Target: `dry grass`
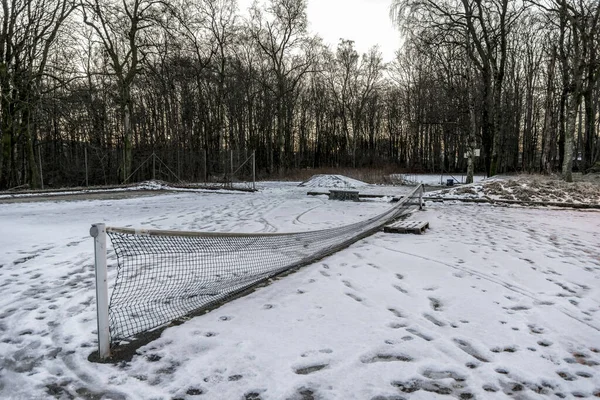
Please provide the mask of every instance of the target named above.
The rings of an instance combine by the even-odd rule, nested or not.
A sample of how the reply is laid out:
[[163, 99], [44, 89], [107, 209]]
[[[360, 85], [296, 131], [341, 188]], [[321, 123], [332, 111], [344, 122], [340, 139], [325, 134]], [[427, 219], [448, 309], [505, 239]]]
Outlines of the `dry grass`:
[[503, 182], [504, 190], [509, 193], [505, 193], [500, 197], [511, 199], [525, 201], [534, 199], [540, 201], [551, 201], [572, 202], [585, 203], [589, 202], [600, 203], [600, 185], [591, 182], [577, 181], [579, 182], [568, 183], [555, 177], [535, 176], [522, 176], [514, 180]]
[[520, 175], [513, 178], [500, 179], [484, 182], [480, 185], [462, 187], [454, 189], [450, 189], [443, 191], [450, 194], [481, 196], [506, 200], [550, 202], [573, 203], [587, 203], [600, 204], [600, 182], [588, 181], [581, 179], [577, 182], [569, 183], [565, 182], [558, 177], [535, 175]]

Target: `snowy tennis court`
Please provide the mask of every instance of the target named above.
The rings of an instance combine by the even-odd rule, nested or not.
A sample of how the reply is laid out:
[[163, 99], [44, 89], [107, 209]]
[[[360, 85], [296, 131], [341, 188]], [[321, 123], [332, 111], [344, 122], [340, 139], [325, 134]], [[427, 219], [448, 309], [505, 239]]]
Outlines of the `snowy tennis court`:
[[[306, 196], [306, 190], [289, 183], [263, 183], [258, 193], [173, 193], [117, 200], [87, 200], [0, 204], [0, 398], [169, 399], [385, 399], [504, 398], [508, 395], [523, 399], [589, 397], [600, 395], [600, 212], [525, 208], [470, 204], [430, 203], [416, 218], [429, 221], [430, 228], [425, 235], [378, 234], [209, 313], [165, 330], [160, 338], [139, 349], [137, 357], [117, 365], [92, 363], [86, 360], [96, 345], [93, 243], [87, 232], [91, 223], [161, 229], [237, 232], [286, 232], [316, 230], [362, 221], [390, 207], [384, 200], [357, 203], [328, 201], [326, 196]], [[392, 196], [410, 191], [411, 187], [376, 188]], [[114, 279], [115, 256], [109, 252], [109, 278]]]

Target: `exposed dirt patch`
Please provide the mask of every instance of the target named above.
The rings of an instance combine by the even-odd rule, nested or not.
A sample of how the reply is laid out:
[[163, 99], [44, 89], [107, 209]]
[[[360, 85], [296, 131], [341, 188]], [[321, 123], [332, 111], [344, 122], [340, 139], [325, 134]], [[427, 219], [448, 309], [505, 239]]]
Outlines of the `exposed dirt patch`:
[[600, 180], [582, 181], [581, 179], [570, 184], [557, 177], [535, 176], [524, 175], [512, 178], [500, 178], [482, 182], [472, 185], [442, 190], [435, 193], [445, 198], [459, 197], [464, 198], [526, 202], [563, 203], [584, 204], [600, 204]]

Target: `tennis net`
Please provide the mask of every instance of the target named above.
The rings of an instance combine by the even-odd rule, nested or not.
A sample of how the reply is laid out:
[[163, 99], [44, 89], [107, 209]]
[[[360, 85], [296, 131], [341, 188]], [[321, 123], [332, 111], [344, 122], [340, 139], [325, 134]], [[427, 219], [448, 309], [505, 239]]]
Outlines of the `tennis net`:
[[421, 207], [423, 188], [419, 186], [383, 213], [367, 220], [331, 229], [294, 233], [226, 233], [149, 230], [139, 230], [128, 228], [106, 227], [106, 233], [110, 238], [117, 257], [117, 273], [108, 308], [108, 320], [111, 343], [134, 340], [138, 335], [225, 300], [229, 297], [264, 280], [287, 270], [312, 263], [380, 230], [384, 225]]

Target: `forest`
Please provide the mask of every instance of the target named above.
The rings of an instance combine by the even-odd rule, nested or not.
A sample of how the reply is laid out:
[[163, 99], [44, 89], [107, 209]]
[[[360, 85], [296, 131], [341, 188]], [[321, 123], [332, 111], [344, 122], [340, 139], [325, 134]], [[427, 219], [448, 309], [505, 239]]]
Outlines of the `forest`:
[[235, 0], [0, 0], [0, 189], [118, 184], [149, 178], [145, 161], [158, 159], [178, 180], [202, 181], [231, 171], [254, 153], [259, 177], [282, 177], [296, 169], [343, 168], [392, 168], [397, 171], [418, 172], [479, 172], [491, 175], [516, 172], [557, 173], [570, 183], [574, 172], [600, 172], [599, 104], [600, 100], [600, 1], [591, 0], [392, 0], [389, 15], [404, 40], [393, 61], [385, 63], [377, 46], [360, 55], [352, 40], [341, 39], [335, 48], [328, 47], [319, 36], [311, 32], [306, 12], [308, 0], [257, 0], [249, 10], [240, 10]]

